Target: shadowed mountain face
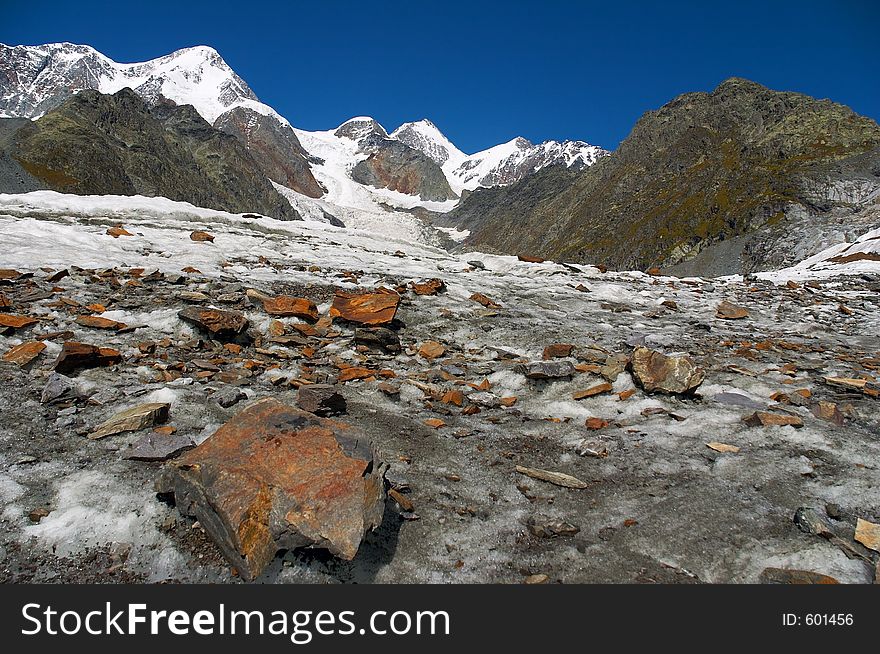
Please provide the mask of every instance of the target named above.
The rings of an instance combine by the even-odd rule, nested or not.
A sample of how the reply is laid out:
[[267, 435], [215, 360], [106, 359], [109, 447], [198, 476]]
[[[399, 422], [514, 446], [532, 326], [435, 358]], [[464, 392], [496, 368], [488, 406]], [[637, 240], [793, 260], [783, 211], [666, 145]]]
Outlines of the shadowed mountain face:
[[92, 91], [82, 91], [36, 121], [28, 122], [6, 139], [7, 162], [12, 159], [31, 177], [53, 190], [79, 194], [106, 194], [160, 196], [235, 213], [254, 212], [281, 219], [297, 220], [299, 215], [274, 188], [243, 144], [234, 137], [212, 127], [189, 105], [160, 104], [151, 110], [133, 90], [124, 89], [111, 96]]
[[526, 252], [548, 258], [601, 263], [618, 269], [674, 265], [688, 260], [716, 244], [743, 235], [751, 235], [735, 251], [724, 272], [760, 269], [781, 263], [774, 244], [794, 225], [808, 229], [856, 210], [880, 194], [880, 180], [876, 174], [880, 157], [880, 126], [839, 104], [794, 93], [777, 92], [745, 80], [731, 78], [711, 93], [689, 93], [642, 117], [618, 150], [577, 176], [560, 169], [543, 171], [509, 187], [476, 191], [444, 219], [446, 223], [471, 230], [468, 246], [513, 253]]
[[435, 162], [421, 152], [398, 141], [385, 138], [372, 144], [368, 151], [373, 150], [368, 158], [357, 163], [352, 170], [352, 179], [362, 184], [391, 190], [420, 197], [424, 201], [443, 201], [456, 198], [443, 172]]

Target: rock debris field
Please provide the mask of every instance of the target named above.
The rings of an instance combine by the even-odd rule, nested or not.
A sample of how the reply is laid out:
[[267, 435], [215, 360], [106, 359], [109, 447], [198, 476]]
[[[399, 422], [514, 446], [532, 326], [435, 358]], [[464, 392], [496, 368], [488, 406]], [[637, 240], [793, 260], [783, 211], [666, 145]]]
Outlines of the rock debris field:
[[452, 255], [442, 250], [365, 232], [211, 211], [160, 199], [65, 196], [43, 192], [0, 198], [0, 576], [4, 582], [543, 583], [876, 583], [880, 541], [880, 272], [771, 274], [751, 278], [685, 279], [475, 253]]

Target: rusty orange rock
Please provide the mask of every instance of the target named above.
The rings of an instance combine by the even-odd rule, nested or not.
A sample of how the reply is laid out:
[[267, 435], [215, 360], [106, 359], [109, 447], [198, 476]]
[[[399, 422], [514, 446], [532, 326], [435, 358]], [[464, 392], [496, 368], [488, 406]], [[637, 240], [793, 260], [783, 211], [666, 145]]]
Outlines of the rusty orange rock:
[[607, 382], [601, 382], [585, 390], [576, 392], [572, 395], [574, 400], [579, 400], [594, 396], [603, 393], [610, 392], [613, 388], [611, 384]]
[[452, 404], [458, 407], [462, 407], [464, 402], [464, 394], [459, 390], [454, 390], [454, 389], [446, 392], [442, 397], [441, 402], [448, 404]]
[[492, 300], [484, 294], [480, 293], [475, 293], [470, 296], [470, 300], [474, 301], [488, 308], [492, 309], [501, 308], [501, 305]]
[[418, 295], [425, 296], [435, 295], [446, 290], [446, 284], [441, 280], [437, 278], [433, 278], [422, 282], [412, 282], [411, 285], [412, 290]]
[[591, 417], [586, 420], [585, 425], [588, 429], [595, 431], [603, 429], [609, 425], [609, 421], [601, 418], [595, 417]]
[[797, 416], [758, 411], [742, 419], [744, 423], [751, 427], [764, 426], [784, 426], [803, 427], [803, 421]]
[[92, 316], [81, 316], [77, 318], [75, 322], [82, 326], [107, 330], [119, 330], [124, 329], [128, 326], [121, 322], [97, 316]]
[[561, 358], [570, 357], [575, 345], [563, 343], [557, 343], [545, 347], [542, 358], [546, 360], [554, 358]]
[[197, 230], [192, 232], [190, 236], [190, 240], [197, 242], [213, 242], [215, 237], [209, 233], [204, 231]]
[[0, 333], [7, 330], [15, 330], [29, 327], [38, 324], [37, 320], [29, 317], [10, 314], [4, 314], [0, 313]]
[[359, 293], [353, 293], [337, 290], [329, 314], [330, 318], [339, 318], [354, 323], [366, 325], [384, 325], [390, 323], [394, 318], [401, 298], [396, 292], [379, 287], [375, 292]]
[[522, 254], [517, 255], [519, 261], [523, 262], [532, 263], [544, 263], [545, 259], [535, 256], [528, 255]]
[[312, 321], [316, 321], [319, 315], [316, 305], [312, 301], [305, 298], [301, 298], [288, 296], [279, 296], [275, 298], [267, 298], [263, 300], [263, 308], [269, 315], [281, 317], [295, 317]]
[[443, 420], [436, 418], [431, 418], [424, 421], [425, 425], [435, 429], [438, 429], [446, 425], [446, 424]]
[[74, 373], [81, 369], [112, 366], [122, 361], [121, 353], [114, 349], [94, 346], [73, 341], [66, 341], [53, 366], [56, 372], [67, 375]]
[[114, 238], [118, 238], [121, 236], [133, 236], [132, 234], [120, 226], [115, 226], [107, 229], [106, 233]]
[[3, 359], [4, 361], [15, 364], [21, 367], [25, 367], [35, 360], [45, 349], [46, 345], [39, 341], [32, 341], [23, 343], [13, 347], [4, 354]]
[[440, 343], [436, 341], [426, 341], [419, 347], [419, 355], [426, 359], [431, 360], [441, 357], [445, 354], [446, 348]]
[[340, 372], [338, 379], [339, 382], [344, 382], [356, 380], [374, 378], [381, 375], [381, 371], [367, 368], [353, 366], [345, 369]]
[[256, 578], [280, 550], [308, 547], [322, 548], [343, 559], [353, 560], [364, 536], [382, 522], [385, 498], [384, 481], [385, 467], [364, 431], [345, 423], [315, 416], [267, 398], [247, 406], [195, 449], [190, 450], [165, 467], [157, 480], [156, 491], [174, 495], [180, 513], [195, 516], [223, 553], [247, 581]]
[[732, 320], [742, 319], [749, 316], [748, 310], [742, 307], [725, 300], [719, 304], [716, 310], [716, 317], [721, 319]]

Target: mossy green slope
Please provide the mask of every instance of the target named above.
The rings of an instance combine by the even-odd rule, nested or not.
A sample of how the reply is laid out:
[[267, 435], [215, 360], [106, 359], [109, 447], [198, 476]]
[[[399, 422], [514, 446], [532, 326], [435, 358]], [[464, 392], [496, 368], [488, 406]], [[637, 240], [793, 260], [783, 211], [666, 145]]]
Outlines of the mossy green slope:
[[[513, 253], [524, 252], [560, 260], [600, 263], [616, 268], [644, 268], [683, 262], [714, 243], [782, 222], [791, 206], [808, 206], [813, 202], [806, 190], [807, 182], [828, 174], [834, 165], [880, 147], [880, 128], [874, 121], [856, 114], [845, 106], [795, 93], [772, 91], [756, 83], [736, 78], [726, 81], [711, 93], [689, 93], [642, 117], [618, 150], [571, 180], [568, 186], [560, 189], [564, 177], [556, 171], [507, 188], [475, 192], [447, 220], [472, 230], [468, 245]], [[543, 197], [523, 202], [522, 195]], [[541, 186], [555, 190], [548, 195]]]

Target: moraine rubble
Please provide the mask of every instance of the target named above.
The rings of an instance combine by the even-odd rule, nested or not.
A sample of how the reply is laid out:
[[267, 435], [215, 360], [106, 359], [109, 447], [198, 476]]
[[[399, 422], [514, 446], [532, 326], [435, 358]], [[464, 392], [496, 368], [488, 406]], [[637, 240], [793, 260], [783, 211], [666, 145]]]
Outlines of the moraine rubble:
[[[871, 584], [877, 575], [876, 525], [880, 520], [880, 301], [879, 273], [766, 278], [682, 279], [481, 254], [456, 256], [432, 247], [353, 230], [244, 217], [145, 198], [87, 199], [40, 193], [0, 198], [0, 497], [3, 503], [0, 578], [7, 582], [100, 581], [239, 582], [256, 570], [260, 582], [776, 582], [807, 578]], [[370, 442], [352, 476], [384, 474], [384, 487], [371, 490], [383, 514], [351, 511], [343, 539], [309, 537], [247, 514], [240, 523], [261, 525], [253, 567], [234, 567], [235, 543], [218, 537], [218, 526], [192, 518], [192, 496], [175, 508], [166, 491], [185, 483], [172, 472], [179, 461], [190, 462], [219, 429], [229, 447], [230, 420], [269, 401], [253, 429], [265, 429], [266, 414], [306, 415], [314, 429], [351, 429]], [[288, 543], [316, 548], [274, 551]], [[214, 237], [191, 240], [194, 230]]]

